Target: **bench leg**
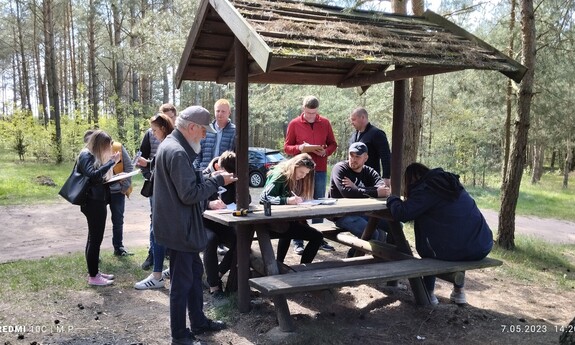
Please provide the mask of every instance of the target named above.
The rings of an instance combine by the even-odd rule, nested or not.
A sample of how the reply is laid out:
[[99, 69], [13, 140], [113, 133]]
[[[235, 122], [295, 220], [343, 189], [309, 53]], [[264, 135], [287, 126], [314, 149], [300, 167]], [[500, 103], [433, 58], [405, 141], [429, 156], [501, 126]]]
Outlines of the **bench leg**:
[[[400, 222], [393, 221], [389, 221], [390, 230], [396, 243], [397, 249], [405, 254], [413, 255], [411, 249], [407, 240], [406, 239]], [[422, 276], [418, 278], [413, 278], [409, 279], [410, 285], [417, 305], [421, 305], [423, 306], [431, 304], [429, 295], [424, 285]]]
[[[276, 261], [274, 251], [271, 243], [271, 239], [268, 231], [259, 227], [256, 227], [256, 231], [261, 253], [264, 263], [265, 270], [267, 275], [279, 275], [279, 270], [278, 265]], [[287, 301], [284, 295], [277, 295], [272, 298], [275, 306], [277, 319], [281, 330], [285, 332], [291, 332], [295, 330], [295, 326], [291, 317]]]

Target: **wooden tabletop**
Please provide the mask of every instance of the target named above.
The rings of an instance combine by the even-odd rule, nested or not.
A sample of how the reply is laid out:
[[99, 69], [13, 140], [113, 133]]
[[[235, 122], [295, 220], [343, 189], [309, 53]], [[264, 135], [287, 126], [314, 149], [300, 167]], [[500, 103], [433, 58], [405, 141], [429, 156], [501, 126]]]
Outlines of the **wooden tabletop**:
[[250, 213], [246, 216], [233, 216], [231, 210], [209, 210], [204, 212], [204, 217], [213, 221], [229, 226], [268, 223], [279, 221], [285, 221], [306, 219], [313, 218], [325, 218], [357, 214], [363, 214], [387, 210], [385, 199], [380, 199], [368, 198], [360, 199], [342, 198], [332, 205], [271, 205], [271, 216], [264, 216], [263, 205], [257, 205], [252, 213]]

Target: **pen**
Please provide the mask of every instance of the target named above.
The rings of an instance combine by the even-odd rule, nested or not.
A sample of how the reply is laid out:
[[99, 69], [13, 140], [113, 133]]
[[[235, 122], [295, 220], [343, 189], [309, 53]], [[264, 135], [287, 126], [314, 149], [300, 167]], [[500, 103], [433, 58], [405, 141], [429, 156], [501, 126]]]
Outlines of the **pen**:
[[296, 195], [295, 192], [291, 191], [291, 193], [294, 197], [298, 197], [297, 193]]

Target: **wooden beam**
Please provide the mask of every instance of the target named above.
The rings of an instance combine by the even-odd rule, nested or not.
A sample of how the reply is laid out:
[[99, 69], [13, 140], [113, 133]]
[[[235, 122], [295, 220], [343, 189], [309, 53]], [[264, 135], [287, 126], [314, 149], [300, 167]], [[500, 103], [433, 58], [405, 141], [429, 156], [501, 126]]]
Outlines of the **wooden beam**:
[[268, 71], [271, 54], [271, 50], [256, 31], [243, 17], [234, 6], [227, 0], [209, 0], [210, 3], [215, 10], [232, 31], [237, 39], [246, 48], [248, 52], [260, 66], [263, 71]]
[[[229, 50], [226, 58], [220, 68], [217, 79], [216, 80], [217, 83], [222, 83], [220, 80], [222, 79], [224, 75], [227, 75], [231, 73], [235, 67], [235, 44], [236, 43], [232, 44]], [[233, 41], [236, 42], [236, 40]]]
[[372, 85], [384, 82], [388, 82], [412, 78], [414, 77], [431, 75], [459, 71], [465, 69], [465, 67], [446, 67], [424, 66], [422, 67], [407, 67], [399, 69], [397, 68], [390, 71], [384, 71], [365, 76], [350, 78], [341, 82], [337, 86], [340, 88], [345, 88], [361, 86]]
[[200, 4], [194, 22], [190, 31], [186, 45], [182, 54], [178, 68], [176, 72], [175, 80], [176, 84], [176, 88], [180, 88], [183, 79], [182, 77], [186, 69], [190, 58], [192, 54], [192, 50], [195, 46], [197, 40], [199, 36], [206, 14], [208, 6], [208, 0], [204, 0], [200, 2]]

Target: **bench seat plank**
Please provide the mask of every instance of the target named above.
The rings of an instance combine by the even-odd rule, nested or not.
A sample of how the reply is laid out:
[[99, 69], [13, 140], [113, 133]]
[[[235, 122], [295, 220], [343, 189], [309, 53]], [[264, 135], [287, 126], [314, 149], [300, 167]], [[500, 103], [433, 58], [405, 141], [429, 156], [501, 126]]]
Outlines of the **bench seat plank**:
[[426, 258], [388, 262], [382, 262], [359, 265], [348, 267], [327, 268], [280, 275], [275, 275], [249, 279], [249, 285], [267, 295], [285, 294], [317, 290], [345, 286], [412, 278], [456, 272], [489, 267], [498, 266], [503, 262], [489, 257], [479, 261], [445, 261]]

